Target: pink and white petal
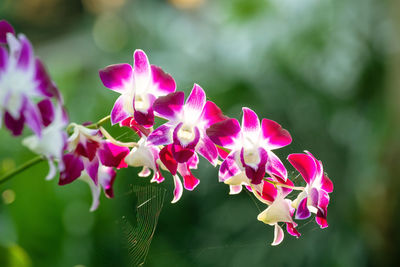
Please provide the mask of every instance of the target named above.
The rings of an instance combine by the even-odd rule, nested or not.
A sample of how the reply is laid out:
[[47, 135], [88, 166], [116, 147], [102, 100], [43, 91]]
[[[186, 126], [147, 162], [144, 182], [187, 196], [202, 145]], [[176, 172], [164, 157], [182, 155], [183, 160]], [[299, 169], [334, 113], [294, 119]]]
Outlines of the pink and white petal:
[[204, 91], [198, 84], [194, 84], [194, 85], [190, 94], [186, 101], [185, 105], [184, 106], [184, 114], [185, 118], [189, 121], [196, 121], [200, 116], [201, 115], [206, 102], [206, 95]]
[[216, 166], [218, 158], [218, 152], [216, 147], [209, 137], [207, 136], [203, 136], [199, 141], [198, 145], [196, 147], [196, 151], [205, 158], [214, 166]]
[[130, 117], [130, 114], [124, 110], [124, 95], [121, 95], [116, 101], [113, 108], [111, 112], [111, 121], [112, 125], [114, 125], [120, 122], [129, 117]]
[[194, 153], [193, 155], [186, 163], [190, 170], [191, 169], [197, 169], [198, 163], [199, 163], [199, 159], [197, 153]]
[[220, 182], [224, 182], [228, 179], [241, 173], [242, 172], [236, 162], [236, 156], [238, 152], [234, 152], [236, 151], [230, 153], [222, 163], [219, 170], [219, 180]]
[[183, 192], [183, 188], [182, 183], [178, 176], [179, 175], [173, 175], [175, 189], [174, 187], [174, 193], [173, 191], [174, 196], [173, 201], [172, 199], [171, 203], [176, 203], [181, 197]]
[[65, 154], [62, 159], [64, 167], [64, 170], [60, 172], [59, 186], [60, 185], [65, 185], [70, 183], [77, 179], [77, 178], [81, 176], [81, 173], [84, 169], [84, 165], [80, 157], [76, 156], [72, 154]]
[[224, 116], [221, 110], [216, 104], [211, 101], [207, 101], [205, 105], [204, 106], [203, 111], [201, 117], [202, 121], [206, 122], [205, 123], [205, 128], [207, 128], [211, 126], [212, 124], [226, 120], [229, 117]]
[[260, 131], [260, 122], [258, 117], [256, 113], [252, 110], [248, 108], [244, 107], [243, 107], [242, 128], [243, 132], [247, 135], [253, 136], [257, 138]]
[[23, 111], [26, 122], [32, 131], [39, 137], [41, 137], [42, 133], [42, 123], [41, 114], [39, 108], [26, 98], [24, 102], [24, 106]]
[[172, 134], [173, 136], [173, 129], [171, 125], [163, 124], [165, 125], [162, 125], [155, 130], [148, 136], [147, 141], [149, 144], [158, 146], [159, 145], [164, 145], [171, 144], [173, 141]]
[[134, 53], [134, 65], [133, 74], [135, 86], [135, 89], [139, 91], [145, 90], [149, 84], [151, 77], [151, 71], [150, 64], [148, 60], [147, 56], [143, 50], [137, 49]]
[[279, 245], [283, 240], [284, 238], [284, 233], [282, 228], [277, 224], [275, 224], [274, 233], [274, 239], [272, 243], [270, 244], [273, 246]]
[[95, 211], [98, 207], [100, 202], [99, 201], [101, 190], [100, 186], [95, 184], [91, 178], [87, 175], [83, 175], [80, 179], [88, 184], [92, 194], [92, 204], [90, 208], [90, 212], [91, 212]]
[[19, 68], [23, 70], [27, 70], [29, 68], [33, 66], [35, 58], [34, 58], [32, 45], [29, 41], [24, 35], [20, 35], [19, 37], [21, 46], [17, 60], [17, 68]]
[[263, 181], [262, 190], [262, 191], [260, 194], [262, 198], [272, 203], [276, 198], [278, 194], [278, 192], [275, 186], [271, 183], [267, 181]]
[[124, 63], [122, 64], [116, 64], [107, 66], [103, 69], [99, 70], [99, 75], [102, 82], [104, 86], [112, 90], [117, 92], [122, 93], [127, 90], [132, 90], [133, 71], [131, 65]]
[[116, 173], [114, 169], [110, 167], [102, 166], [101, 167], [100, 165], [98, 174], [99, 182], [103, 189], [106, 196], [106, 197], [110, 198], [114, 198], [113, 185], [116, 177]]
[[151, 173], [150, 169], [146, 166], [144, 166], [140, 172], [138, 174], [139, 177], [148, 177]]
[[[275, 180], [280, 183], [289, 186], [293, 187], [294, 185], [294, 184], [290, 179], [286, 179], [286, 181], [283, 179], [279, 177], [275, 176], [274, 179]], [[294, 190], [293, 189], [285, 187], [280, 187], [280, 192], [284, 198], [285, 197], [290, 193]]]
[[5, 20], [1, 20], [0, 23], [0, 44], [6, 44], [7, 42], [7, 33], [15, 34], [14, 28], [12, 27], [10, 23], [9, 23]]
[[157, 96], [165, 95], [174, 92], [176, 88], [176, 84], [175, 81], [170, 74], [164, 72], [160, 67], [153, 65], [151, 65], [152, 83], [152, 89], [151, 91]]
[[206, 131], [207, 136], [212, 140], [215, 144], [225, 148], [232, 149], [236, 146], [239, 138], [241, 129], [239, 122], [235, 119], [229, 119], [216, 123], [210, 126]]
[[50, 99], [46, 98], [38, 103], [37, 105], [39, 109], [44, 127], [47, 127], [53, 120], [55, 116], [55, 112], [53, 104]]
[[184, 188], [187, 190], [192, 191], [200, 182], [200, 180], [195, 177], [194, 177], [189, 168], [186, 164], [178, 164], [178, 172], [182, 175], [184, 182]]
[[55, 97], [61, 104], [62, 106], [63, 102], [63, 98], [61, 94], [55, 84], [50, 78], [42, 62], [37, 58], [36, 57], [35, 64], [35, 71], [36, 89], [39, 95], [50, 97]]
[[311, 215], [311, 214], [307, 206], [308, 199], [309, 198], [305, 197], [300, 202], [297, 208], [297, 211], [295, 217], [297, 219], [306, 219], [310, 217]]
[[151, 182], [155, 182], [159, 184], [160, 183], [164, 181], [165, 180], [161, 173], [159, 169], [155, 170], [154, 169], [154, 174], [151, 180]]
[[229, 155], [230, 151], [230, 150], [225, 149], [221, 148], [223, 147], [217, 146], [218, 155], [223, 159], [224, 159]]
[[167, 145], [160, 151], [159, 156], [161, 161], [170, 172], [172, 175], [176, 175], [178, 166], [178, 162], [174, 159], [172, 152], [172, 145]]
[[308, 205], [309, 205], [316, 208], [318, 206], [319, 200], [319, 193], [317, 189], [313, 187], [314, 188], [311, 188], [308, 198], [309, 198], [308, 201]]
[[53, 179], [56, 174], [57, 170], [53, 160], [49, 158], [48, 157], [49, 171], [45, 179], [45, 180], [49, 180]]
[[98, 151], [98, 154], [100, 158], [102, 164], [109, 167], [118, 167], [122, 164], [121, 163], [129, 153], [130, 152], [129, 148], [125, 147], [118, 146], [110, 142], [106, 141], [104, 141]]
[[6, 68], [8, 64], [8, 53], [6, 49], [4, 47], [0, 46], [0, 78], [2, 74], [1, 71], [4, 71]]
[[22, 113], [18, 119], [14, 119], [10, 113], [9, 112], [5, 112], [4, 119], [4, 123], [7, 129], [8, 128], [14, 136], [18, 136], [22, 134], [23, 129], [25, 121], [25, 118], [23, 114]]
[[244, 157], [244, 149], [241, 150], [240, 156], [241, 162], [243, 166], [245, 169], [246, 175], [250, 180], [252, 184], [256, 185], [261, 183], [266, 172], [266, 165], [268, 161], [268, 152], [264, 150], [261, 146], [258, 150], [260, 160], [256, 167], [246, 164]]
[[229, 194], [232, 195], [239, 194], [242, 190], [242, 185], [230, 185], [230, 190]]
[[325, 173], [322, 177], [322, 183], [321, 188], [328, 193], [334, 192], [333, 191], [333, 184], [332, 182], [326, 174]]
[[99, 161], [96, 156], [92, 161], [85, 159], [83, 161], [85, 169], [86, 172], [96, 185], [98, 185], [98, 175], [99, 165]]
[[297, 228], [297, 224], [294, 222], [292, 223], [286, 223], [287, 228], [286, 226], [287, 231], [289, 234], [298, 238], [302, 235], [297, 231], [296, 226]]
[[272, 151], [268, 151], [268, 159], [266, 168], [266, 172], [268, 173], [272, 176], [276, 176], [282, 178], [285, 182], [287, 179], [287, 171], [285, 167], [281, 161]]
[[183, 108], [184, 102], [184, 93], [180, 91], [172, 93], [171, 93], [165, 96], [160, 96], [162, 97], [157, 98], [153, 104], [153, 108], [154, 110], [159, 116], [168, 120], [176, 120], [180, 115]]
[[280, 148], [289, 145], [292, 141], [292, 140], [291, 136], [287, 130], [283, 129], [281, 125], [274, 121], [266, 119], [263, 119], [262, 122], [261, 126], [262, 132], [263, 142], [268, 149], [270, 150]]
[[313, 158], [308, 155], [304, 154], [291, 154], [287, 157], [289, 161], [297, 171], [299, 171], [302, 176], [307, 184], [310, 184], [315, 178], [317, 171], [317, 167], [313, 159]]

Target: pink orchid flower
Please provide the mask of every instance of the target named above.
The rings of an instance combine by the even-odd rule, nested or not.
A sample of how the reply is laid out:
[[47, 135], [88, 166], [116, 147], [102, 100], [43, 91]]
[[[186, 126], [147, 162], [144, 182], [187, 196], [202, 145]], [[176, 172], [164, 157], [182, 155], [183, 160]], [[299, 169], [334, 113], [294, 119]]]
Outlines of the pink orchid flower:
[[296, 168], [302, 176], [307, 184], [306, 188], [298, 196], [293, 203], [293, 207], [297, 208], [296, 219], [305, 219], [310, 217], [311, 213], [316, 213], [316, 221], [322, 229], [328, 227], [327, 218], [327, 208], [330, 199], [328, 193], [333, 192], [333, 183], [323, 171], [323, 167], [321, 161], [317, 160], [309, 151], [305, 151], [305, 154], [290, 154], [288, 157], [289, 162]]
[[207, 130], [207, 134], [214, 143], [220, 146], [230, 150], [230, 152], [221, 165], [219, 172], [219, 178], [221, 182], [231, 185], [231, 193], [235, 194], [240, 192], [243, 185], [256, 185], [261, 183], [266, 173], [273, 177], [279, 177], [285, 181], [287, 178], [287, 171], [280, 159], [271, 150], [283, 147], [291, 143], [292, 139], [288, 131], [284, 129], [277, 123], [271, 120], [263, 119], [261, 124], [255, 112], [248, 108], [243, 108], [243, 115], [241, 128], [237, 119], [228, 119], [214, 124]]
[[[41, 136], [43, 124], [40, 109], [33, 100], [37, 99], [42, 100], [46, 98], [56, 96], [61, 103], [61, 97], [53, 82], [51, 81], [39, 59], [35, 58], [32, 46], [28, 39], [22, 34], [18, 35], [18, 39], [14, 34], [14, 29], [6, 20], [0, 20], [0, 127], [3, 121], [5, 125], [14, 135], [21, 135], [25, 122], [37, 136]], [[9, 49], [9, 53], [2, 45], [7, 44]]]
[[129, 64], [119, 64], [111, 65], [99, 71], [99, 74], [104, 86], [122, 95], [117, 99], [111, 112], [111, 120], [112, 124], [118, 123], [129, 117], [134, 117], [135, 121], [140, 125], [150, 128], [154, 123], [153, 102], [159, 97], [175, 91], [176, 87], [175, 81], [170, 75], [165, 73], [160, 67], [154, 65], [150, 65], [146, 54], [141, 50], [135, 50], [134, 55], [134, 62], [133, 67]]
[[153, 107], [157, 115], [168, 120], [168, 122], [160, 126], [149, 135], [148, 141], [155, 145], [171, 145], [171, 151], [174, 159], [180, 163], [184, 163], [191, 159], [193, 155], [197, 152], [215, 166], [218, 158], [218, 151], [214, 144], [206, 134], [206, 129], [212, 124], [226, 119], [219, 108], [212, 101], [206, 101], [206, 96], [204, 91], [199, 85], [195, 84], [185, 104], [184, 101], [184, 93], [179, 91], [159, 98], [155, 101]]

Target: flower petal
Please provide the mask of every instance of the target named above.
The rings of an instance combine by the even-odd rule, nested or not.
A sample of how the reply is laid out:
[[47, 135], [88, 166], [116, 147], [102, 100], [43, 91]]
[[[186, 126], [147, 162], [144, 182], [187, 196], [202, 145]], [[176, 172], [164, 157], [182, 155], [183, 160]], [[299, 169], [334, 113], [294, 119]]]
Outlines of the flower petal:
[[162, 125], [155, 130], [149, 135], [147, 140], [148, 142], [149, 143], [153, 145], [164, 145], [171, 144], [173, 141], [172, 135], [173, 131], [172, 127], [169, 125], [165, 124], [163, 125]]
[[196, 121], [200, 116], [202, 112], [206, 102], [206, 95], [204, 91], [198, 84], [194, 84], [194, 85], [190, 94], [184, 106], [185, 111], [184, 115], [187, 120], [190, 121]]
[[82, 160], [78, 157], [72, 154], [65, 154], [62, 159], [64, 166], [64, 170], [60, 172], [60, 176], [59, 185], [63, 185], [68, 184], [72, 182], [81, 176], [81, 172], [83, 171], [84, 167]]
[[258, 117], [256, 113], [252, 110], [248, 108], [244, 107], [243, 107], [242, 128], [245, 134], [257, 138], [260, 131], [260, 122]]
[[278, 192], [275, 186], [271, 183], [267, 181], [263, 181], [262, 191], [260, 195], [261, 195], [262, 198], [272, 203], [274, 201], [278, 194]]
[[14, 136], [18, 136], [22, 133], [25, 121], [25, 118], [22, 113], [18, 119], [14, 119], [9, 112], [5, 112], [4, 118], [4, 122], [5, 126], [9, 129]]
[[128, 64], [124, 63], [122, 64], [116, 64], [108, 66], [103, 69], [99, 70], [99, 75], [102, 82], [104, 86], [108, 88], [117, 92], [121, 93], [127, 90], [132, 90], [132, 81], [133, 77], [132, 72], [133, 74], [132, 66]]
[[279, 245], [283, 240], [284, 238], [284, 233], [282, 228], [277, 224], [275, 224], [274, 233], [274, 239], [272, 243], [270, 244], [273, 246]]
[[272, 151], [268, 151], [268, 158], [266, 170], [271, 176], [276, 176], [282, 178], [285, 182], [287, 179], [287, 171], [285, 167], [281, 161]]
[[167, 145], [169, 146], [166, 146], [161, 150], [159, 154], [161, 162], [165, 165], [166, 168], [170, 171], [172, 175], [176, 175], [178, 166], [178, 162], [174, 159], [172, 152], [172, 145]]
[[242, 164], [245, 169], [246, 175], [251, 181], [251, 183], [256, 185], [261, 183], [264, 176], [266, 172], [266, 166], [268, 159], [268, 152], [264, 150], [261, 146], [258, 150], [260, 160], [256, 168], [247, 164], [246, 163], [244, 157], [244, 149], [241, 150], [240, 156]]
[[306, 219], [310, 217], [311, 215], [311, 214], [307, 206], [308, 198], [309, 197], [306, 197], [302, 199], [297, 208], [297, 211], [295, 217], [297, 219]]
[[157, 112], [160, 117], [170, 120], [174, 120], [177, 116], [178, 117], [183, 107], [184, 101], [184, 93], [180, 91], [172, 93], [171, 93], [165, 96], [164, 96], [157, 98], [153, 104], [153, 108], [155, 112]]
[[334, 192], [333, 191], [333, 184], [332, 182], [326, 174], [324, 174], [322, 178], [322, 183], [321, 188], [328, 193]]
[[150, 81], [151, 74], [151, 70], [149, 62], [147, 56], [143, 50], [137, 49], [134, 53], [134, 68], [133, 73], [135, 85], [135, 90], [140, 91], [144, 91], [147, 87]]
[[205, 158], [214, 166], [216, 166], [218, 157], [218, 152], [216, 147], [212, 141], [207, 136], [203, 136], [199, 141], [198, 145], [196, 147], [196, 151], [202, 155]]
[[230, 185], [230, 190], [229, 194], [231, 195], [238, 194], [242, 191], [242, 185]]
[[116, 173], [114, 169], [110, 167], [102, 166], [100, 166], [98, 174], [99, 182], [102, 187], [104, 190], [106, 197], [110, 198], [114, 198], [113, 185], [116, 177]]
[[184, 163], [188, 161], [194, 154], [194, 149], [186, 147], [182, 147], [181, 145], [177, 144], [173, 144], [172, 147], [172, 153], [175, 160], [179, 163]]
[[293, 222], [294, 223], [286, 223], [287, 228], [286, 228], [288, 233], [293, 236], [296, 236], [297, 238], [301, 236], [302, 235], [298, 232], [296, 228], [297, 224]]
[[160, 67], [153, 65], [151, 65], [152, 83], [152, 87], [151, 91], [154, 92], [156, 96], [159, 96], [168, 94], [174, 92], [176, 88], [176, 84], [174, 79], [169, 74], [164, 72]]
[[20, 38], [21, 47], [17, 60], [17, 67], [26, 70], [31, 67], [32, 67], [34, 63], [34, 59], [33, 50], [32, 46], [28, 39], [23, 35], [20, 35], [19, 40]]
[[37, 104], [37, 105], [39, 109], [41, 116], [43, 124], [46, 127], [52, 122], [55, 116], [54, 106], [53, 105], [50, 99], [45, 99], [41, 101]]
[[134, 115], [134, 117], [136, 121], [139, 125], [143, 126], [146, 128], [151, 128], [154, 124], [154, 116], [153, 109], [151, 108], [146, 112], [148, 113], [143, 113], [145, 112], [135, 110]]
[[97, 157], [90, 161], [86, 159], [83, 161], [84, 163], [85, 170], [86, 172], [96, 185], [98, 185], [98, 177], [99, 161]]
[[[1, 71], [5, 70], [8, 64], [8, 53], [6, 49], [4, 47], [0, 46], [0, 70]], [[1, 77], [2, 73], [0, 71], [0, 77]]]
[[211, 101], [207, 101], [205, 105], [204, 106], [203, 111], [201, 116], [202, 120], [206, 122], [205, 124], [205, 128], [207, 128], [211, 126], [212, 124], [226, 120], [229, 117], [224, 116], [221, 110], [216, 104]]
[[130, 151], [129, 148], [125, 147], [118, 146], [107, 141], [106, 141], [102, 143], [102, 145], [98, 151], [98, 154], [100, 158], [102, 164], [109, 167], [117, 167], [121, 166], [121, 162], [125, 160], [123, 159], [128, 155]]
[[39, 137], [41, 137], [42, 133], [42, 125], [41, 114], [39, 108], [26, 98], [24, 101], [25, 105], [24, 112], [24, 116], [26, 120], [26, 122], [32, 131]]
[[299, 171], [302, 176], [308, 185], [310, 182], [314, 180], [317, 172], [317, 167], [313, 159], [313, 158], [308, 155], [304, 154], [290, 154], [288, 157], [289, 162], [293, 165], [296, 170]]
[[183, 176], [184, 184], [184, 188], [187, 190], [192, 191], [200, 182], [200, 180], [195, 177], [194, 177], [189, 168], [186, 164], [179, 164], [178, 166], [178, 170], [181, 175]]
[[181, 198], [183, 191], [182, 183], [178, 176], [179, 175], [173, 175], [175, 189], [174, 187], [174, 197], [171, 203], [176, 203]]
[[283, 127], [274, 121], [266, 119], [262, 119], [262, 124], [261, 126], [263, 139], [266, 147], [270, 150], [280, 148], [290, 144], [292, 140], [292, 139], [288, 131], [282, 128]]
[[5, 44], [7, 43], [7, 39], [6, 37], [7, 33], [10, 33], [15, 34], [15, 32], [12, 26], [5, 20], [1, 20], [0, 23], [0, 44]]
[[122, 121], [130, 116], [124, 109], [124, 97], [122, 94], [116, 101], [113, 108], [111, 112], [111, 121], [112, 125], [113, 125]]
[[45, 96], [49, 97], [53, 97], [54, 96], [62, 105], [63, 101], [62, 96], [55, 84], [50, 78], [42, 62], [38, 59], [36, 59], [35, 62], [35, 79], [37, 83], [36, 89], [37, 89], [39, 94]]
[[228, 179], [241, 173], [241, 169], [239, 167], [236, 162], [236, 156], [237, 152], [231, 152], [222, 163], [219, 170], [219, 181], [222, 182], [226, 181]]
[[228, 119], [214, 124], [209, 127], [206, 131], [207, 136], [216, 144], [223, 147], [230, 149], [232, 149], [235, 145], [239, 137], [241, 129], [240, 126], [239, 122], [235, 119]]

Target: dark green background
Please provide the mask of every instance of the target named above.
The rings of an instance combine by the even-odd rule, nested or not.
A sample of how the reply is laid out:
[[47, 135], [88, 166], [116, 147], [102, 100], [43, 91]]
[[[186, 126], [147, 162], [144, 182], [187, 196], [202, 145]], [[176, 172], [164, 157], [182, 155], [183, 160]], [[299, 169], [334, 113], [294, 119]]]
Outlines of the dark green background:
[[[194, 192], [185, 191], [181, 200], [176, 204], [169, 203], [172, 198], [172, 177], [166, 174], [166, 182], [159, 186], [166, 189], [165, 201], [149, 252], [145, 266], [387, 266], [396, 264], [399, 236], [397, 225], [399, 217], [400, 99], [398, 25], [394, 19], [400, 17], [398, 1], [350, 0], [181, 0], [137, 1], [63, 0], [1, 0], [0, 17], [10, 20], [17, 32], [26, 34], [33, 44], [37, 55], [41, 57], [64, 96], [70, 119], [76, 122], [95, 121], [109, 114], [117, 94], [103, 87], [97, 72], [106, 65], [124, 62], [131, 63], [133, 50], [141, 47], [148, 55], [151, 63], [161, 66], [175, 78], [179, 89], [188, 93], [195, 82], [204, 87], [208, 98], [218, 104], [228, 116], [241, 118], [241, 106], [250, 107], [263, 117], [277, 121], [292, 133], [293, 144], [276, 152], [284, 160], [288, 154], [308, 150], [323, 161], [325, 169], [335, 186], [328, 212], [329, 229], [320, 230], [313, 218], [299, 223], [300, 239], [286, 234], [283, 244], [272, 248], [273, 228], [256, 220], [258, 210], [249, 194], [228, 195], [228, 186], [218, 183], [217, 170], [202, 160], [195, 174], [202, 180]], [[86, 184], [79, 182], [60, 188], [55, 181], [44, 181], [47, 165], [42, 163], [0, 186], [0, 193], [7, 189], [15, 192], [15, 201], [8, 205], [0, 201], [0, 266], [125, 266], [129, 260], [121, 227], [123, 215], [135, 222], [135, 196], [129, 193], [131, 186], [148, 185], [148, 179], [137, 177], [138, 169], [132, 168], [119, 171], [115, 187], [116, 199], [110, 200], [102, 196], [100, 208], [94, 213], [88, 212], [92, 198]], [[0, 168], [4, 173], [34, 156], [20, 144], [22, 138], [12, 138], [8, 132], [0, 130]], [[297, 175], [285, 160], [291, 179]], [[179, 3], [198, 3], [185, 9]]]

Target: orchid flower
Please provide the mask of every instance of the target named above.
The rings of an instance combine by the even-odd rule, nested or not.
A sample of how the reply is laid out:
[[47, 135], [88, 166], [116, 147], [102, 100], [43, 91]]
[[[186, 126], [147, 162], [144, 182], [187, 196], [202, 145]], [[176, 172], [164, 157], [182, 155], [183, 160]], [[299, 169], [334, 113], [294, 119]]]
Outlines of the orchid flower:
[[184, 101], [184, 93], [179, 91], [157, 99], [154, 103], [153, 107], [157, 115], [168, 120], [168, 122], [160, 126], [149, 135], [148, 141], [155, 145], [167, 145], [171, 144], [171, 151], [174, 159], [180, 163], [184, 163], [191, 159], [196, 151], [215, 166], [218, 158], [218, 152], [216, 147], [206, 134], [206, 129], [212, 124], [226, 119], [219, 108], [212, 101], [206, 101], [206, 96], [204, 91], [199, 85], [195, 84], [185, 104]]
[[62, 106], [59, 103], [55, 109], [49, 98], [41, 101], [38, 105], [45, 128], [42, 132], [42, 136], [33, 135], [26, 138], [22, 141], [23, 144], [35, 153], [45, 156], [47, 158], [49, 165], [49, 172], [45, 180], [51, 180], [56, 174], [56, 168], [54, 164], [55, 160], [59, 162], [58, 167], [60, 171], [64, 171], [64, 167], [62, 159], [67, 140], [67, 134], [65, 130], [68, 120], [66, 113]]
[[41, 118], [40, 109], [35, 103], [35, 99], [43, 100], [42, 99], [55, 96], [61, 101], [61, 97], [53, 82], [51, 81], [39, 59], [35, 58], [32, 46], [28, 39], [23, 34], [19, 34], [17, 38], [14, 34], [14, 29], [7, 21], [3, 20], [0, 23], [0, 45], [7, 44], [9, 48], [9, 53], [4, 46], [0, 46], [0, 127], [3, 121], [6, 127], [15, 135], [21, 135], [25, 123], [29, 126], [36, 135], [41, 136], [43, 122]]
[[307, 184], [304, 190], [298, 196], [293, 203], [293, 207], [297, 208], [296, 219], [305, 219], [310, 217], [311, 213], [316, 213], [316, 221], [320, 226], [322, 228], [326, 228], [328, 224], [326, 219], [327, 215], [327, 208], [330, 199], [328, 193], [333, 192], [333, 185], [331, 181], [323, 171], [322, 163], [318, 160], [309, 152], [305, 150], [305, 154], [290, 154], [288, 157], [289, 162], [296, 168], [302, 176]]
[[255, 112], [248, 108], [243, 108], [243, 115], [241, 128], [237, 119], [228, 119], [214, 124], [207, 130], [207, 134], [214, 143], [220, 146], [230, 150], [230, 152], [221, 165], [219, 172], [219, 180], [231, 186], [230, 194], [236, 194], [242, 190], [242, 185], [256, 185], [261, 183], [266, 173], [270, 174], [271, 177], [277, 177], [285, 181], [287, 180], [287, 171], [280, 159], [271, 150], [283, 147], [291, 143], [291, 135], [277, 123], [271, 120], [263, 119], [261, 124]]
[[129, 117], [134, 117], [135, 121], [141, 125], [150, 128], [154, 123], [153, 102], [159, 97], [175, 91], [176, 85], [174, 80], [170, 75], [165, 73], [160, 67], [154, 65], [150, 65], [146, 54], [141, 50], [135, 50], [134, 55], [134, 62], [133, 67], [129, 64], [119, 64], [111, 65], [99, 71], [99, 74], [104, 86], [122, 95], [117, 99], [111, 112], [111, 120], [112, 124], [118, 123]]

